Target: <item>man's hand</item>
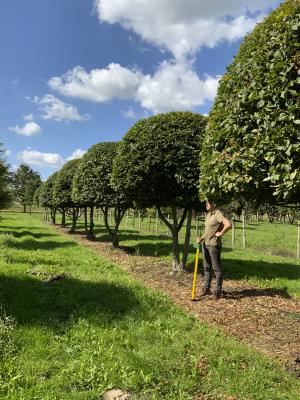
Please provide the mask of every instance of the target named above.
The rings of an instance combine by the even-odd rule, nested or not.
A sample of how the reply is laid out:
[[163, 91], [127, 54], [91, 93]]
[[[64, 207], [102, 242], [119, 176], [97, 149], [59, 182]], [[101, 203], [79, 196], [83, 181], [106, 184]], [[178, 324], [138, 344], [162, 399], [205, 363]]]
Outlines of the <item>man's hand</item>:
[[197, 243], [200, 243], [204, 241], [204, 237], [203, 236], [201, 237], [197, 237], [196, 241], [197, 239]]
[[221, 232], [217, 232], [215, 233], [215, 237], [222, 237], [223, 235], [224, 234], [220, 231]]

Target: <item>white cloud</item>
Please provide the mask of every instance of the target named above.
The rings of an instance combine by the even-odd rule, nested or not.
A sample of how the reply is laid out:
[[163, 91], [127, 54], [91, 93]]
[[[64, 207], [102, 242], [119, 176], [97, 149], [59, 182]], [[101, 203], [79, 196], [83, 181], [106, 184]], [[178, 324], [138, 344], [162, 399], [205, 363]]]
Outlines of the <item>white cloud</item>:
[[5, 150], [5, 154], [6, 156], [10, 156], [12, 153], [12, 151], [10, 150]]
[[99, 20], [113, 24], [119, 22], [125, 29], [134, 31], [145, 40], [161, 48], [170, 50], [178, 60], [199, 50], [204, 46], [213, 47], [223, 41], [233, 41], [241, 38], [254, 27], [257, 21], [261, 18], [268, 7], [278, 4], [278, 0], [228, 0], [224, 1], [216, 0], [154, 0], [150, 1], [146, 0], [133, 1], [129, 0], [95, 0], [94, 2]]
[[55, 153], [45, 153], [34, 150], [33, 150], [29, 148], [22, 151], [18, 153], [18, 159], [22, 162], [27, 163], [25, 164], [36, 165], [42, 167], [58, 167], [62, 166], [63, 162], [63, 160], [59, 154]]
[[66, 103], [60, 100], [51, 94], [48, 94], [41, 98], [35, 97], [33, 101], [38, 104], [39, 104], [39, 108], [42, 112], [42, 118], [46, 120], [63, 121], [69, 122], [70, 121], [84, 121], [90, 118], [88, 114], [83, 116], [79, 114], [78, 109], [74, 106]]
[[[110, 70], [110, 66], [104, 70], [98, 70], [101, 76], [96, 85], [91, 86], [90, 82], [94, 81], [95, 69], [89, 73], [80, 67], [66, 73], [60, 78], [57, 77], [50, 80], [52, 88], [58, 90], [63, 94], [99, 102], [111, 100], [114, 98], [124, 99], [125, 98], [134, 100], [140, 103], [141, 106], [153, 112], [165, 112], [173, 110], [189, 110], [214, 99], [218, 85], [218, 81], [219, 77], [214, 77], [207, 75], [201, 80], [189, 63], [184, 61], [163, 61], [153, 75], [144, 75], [140, 72], [132, 71], [127, 68], [118, 66], [122, 73], [118, 78], [118, 86], [111, 78], [110, 74], [101, 75], [100, 71], [105, 71]], [[126, 118], [135, 118], [136, 115], [131, 108], [121, 112]], [[78, 71], [80, 71], [81, 78], [80, 85], [78, 82]], [[120, 91], [120, 87], [127, 88], [126, 97], [124, 90]], [[53, 81], [60, 82], [57, 86], [53, 85]]]
[[120, 64], [110, 63], [106, 69], [96, 69], [92, 70], [88, 73], [83, 67], [78, 66], [64, 74], [63, 76], [51, 78], [48, 83], [51, 88], [66, 96], [76, 97], [98, 102], [106, 102], [114, 98], [119, 98], [124, 99], [131, 98], [134, 94], [140, 79], [140, 72], [123, 67]]
[[72, 156], [67, 157], [66, 161], [69, 161], [75, 159], [80, 158], [84, 155], [86, 151], [81, 149], [77, 149], [70, 155]]
[[190, 66], [185, 63], [168, 62], [166, 61], [161, 64], [159, 68], [153, 76], [147, 75], [142, 80], [137, 92], [136, 97], [142, 106], [155, 113], [182, 110], [190, 110], [209, 101], [214, 100], [218, 85], [218, 77], [215, 78], [208, 75], [201, 80], [196, 73]]
[[28, 136], [32, 136], [37, 134], [42, 131], [41, 126], [34, 122], [28, 122], [22, 127], [21, 127], [17, 125], [14, 127], [9, 127], [9, 130], [21, 135]]
[[23, 119], [26, 121], [33, 121], [34, 117], [34, 115], [32, 114], [26, 114], [28, 115], [23, 115]]

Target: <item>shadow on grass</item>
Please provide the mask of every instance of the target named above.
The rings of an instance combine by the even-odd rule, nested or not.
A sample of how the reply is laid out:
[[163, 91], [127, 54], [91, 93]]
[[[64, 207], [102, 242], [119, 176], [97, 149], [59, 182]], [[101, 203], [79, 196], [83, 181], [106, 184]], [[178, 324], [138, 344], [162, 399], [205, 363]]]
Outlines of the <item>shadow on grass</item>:
[[[0, 229], [0, 234], [10, 234], [16, 238], [21, 238], [24, 236], [31, 236], [37, 239], [44, 237], [48, 237], [55, 236], [57, 235], [54, 233], [32, 233], [31, 231], [25, 230], [16, 231], [14, 230], [1, 230], [2, 226]], [[35, 227], [34, 229], [36, 229]]]
[[71, 319], [85, 318], [93, 321], [93, 323], [101, 325], [109, 325], [120, 319], [124, 318], [128, 314], [135, 310], [135, 318], [145, 318], [145, 312], [142, 305], [133, 291], [129, 288], [111, 283], [101, 282], [96, 283], [79, 280], [64, 276], [58, 280], [43, 281], [30, 277], [18, 278], [14, 277], [0, 276], [0, 301], [7, 314], [16, 318], [18, 324], [33, 326], [44, 326], [56, 330], [68, 325]]
[[17, 242], [8, 238], [4, 241], [7, 247], [21, 250], [50, 250], [58, 248], [64, 248], [78, 246], [78, 244], [74, 242], [67, 242], [49, 241], [51, 240], [43, 241], [38, 241], [34, 239], [27, 239], [20, 241]]
[[227, 259], [223, 261], [224, 268], [224, 272], [225, 278], [236, 280], [240, 280], [250, 278], [257, 278], [260, 280], [268, 280], [276, 278], [283, 278], [289, 280], [296, 280], [300, 279], [300, 266], [295, 264], [285, 263], [281, 263], [257, 261], [247, 260]]

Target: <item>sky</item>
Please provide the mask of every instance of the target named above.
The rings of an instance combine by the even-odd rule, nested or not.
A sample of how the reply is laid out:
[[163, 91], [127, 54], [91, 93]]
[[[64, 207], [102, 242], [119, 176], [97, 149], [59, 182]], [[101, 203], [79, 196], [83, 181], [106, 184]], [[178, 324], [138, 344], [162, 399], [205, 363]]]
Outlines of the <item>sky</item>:
[[28, 164], [45, 179], [70, 159], [82, 156], [89, 147], [98, 142], [119, 141], [136, 121], [161, 112], [178, 111], [189, 111], [208, 114], [216, 95], [219, 80], [237, 52], [244, 37], [272, 10], [281, 3], [276, 0], [88, 0], [0, 0], [0, 140], [6, 153], [6, 158], [12, 169], [16, 169], [22, 162]]

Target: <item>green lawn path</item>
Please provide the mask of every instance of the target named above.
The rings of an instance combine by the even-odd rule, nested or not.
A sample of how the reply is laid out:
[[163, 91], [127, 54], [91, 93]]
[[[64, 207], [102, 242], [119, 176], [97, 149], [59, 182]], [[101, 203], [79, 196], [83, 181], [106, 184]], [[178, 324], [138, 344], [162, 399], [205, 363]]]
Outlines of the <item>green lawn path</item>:
[[[126, 388], [135, 394], [135, 399], [146, 400], [192, 400], [196, 394], [204, 394], [208, 400], [220, 400], [232, 395], [238, 400], [300, 400], [300, 383], [283, 371], [279, 364], [226, 336], [216, 329], [198, 321], [176, 306], [164, 295], [144, 287], [122, 271], [119, 267], [96, 255], [86, 247], [78, 245], [70, 238], [58, 235], [52, 228], [45, 225], [36, 217], [19, 213], [3, 213], [0, 230], [0, 399], [9, 400], [99, 400], [103, 392], [110, 388]], [[67, 275], [63, 279], [46, 283], [52, 276], [63, 273]]]

